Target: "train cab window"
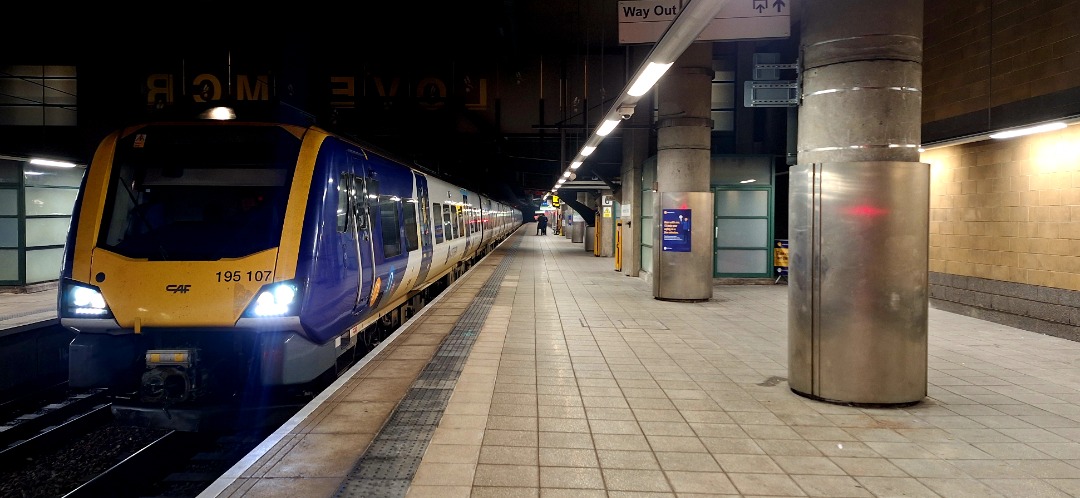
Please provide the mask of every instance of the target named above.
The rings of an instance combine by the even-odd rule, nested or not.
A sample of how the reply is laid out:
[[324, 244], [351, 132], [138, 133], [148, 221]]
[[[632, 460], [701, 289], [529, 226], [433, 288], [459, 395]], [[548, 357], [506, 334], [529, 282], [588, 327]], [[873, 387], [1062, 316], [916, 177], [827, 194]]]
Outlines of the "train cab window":
[[227, 126], [221, 127], [194, 127], [179, 125], [150, 125], [117, 141], [113, 169], [105, 199], [98, 244], [103, 248], [126, 257], [157, 261], [170, 260], [214, 261], [225, 258], [237, 258], [279, 246], [292, 174], [299, 155], [300, 141], [286, 130], [276, 127]]
[[402, 204], [403, 217], [404, 219], [406, 250], [410, 252], [419, 248], [419, 241], [417, 215], [417, 204], [415, 200], [410, 199]]
[[400, 222], [398, 212], [398, 206], [401, 201], [388, 199], [382, 200], [374, 204], [375, 216], [379, 218], [381, 228], [380, 232], [382, 241], [383, 251], [384, 257], [389, 258], [401, 254]]
[[443, 210], [441, 203], [433, 203], [432, 211], [438, 218], [436, 221], [434, 228], [434, 233], [435, 243], [438, 244], [444, 242], [444, 230], [445, 228], [442, 222], [442, 216]]

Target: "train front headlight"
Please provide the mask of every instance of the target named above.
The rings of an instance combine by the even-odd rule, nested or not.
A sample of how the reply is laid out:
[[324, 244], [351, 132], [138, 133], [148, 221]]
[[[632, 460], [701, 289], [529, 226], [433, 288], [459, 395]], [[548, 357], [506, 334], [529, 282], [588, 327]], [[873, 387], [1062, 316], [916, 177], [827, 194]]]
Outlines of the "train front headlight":
[[245, 317], [269, 317], [297, 315], [300, 302], [299, 289], [295, 282], [287, 281], [265, 285], [258, 291], [255, 298], [244, 314]]
[[61, 312], [63, 317], [102, 318], [111, 318], [112, 314], [101, 293], [96, 287], [86, 284], [71, 282], [66, 282], [61, 305]]

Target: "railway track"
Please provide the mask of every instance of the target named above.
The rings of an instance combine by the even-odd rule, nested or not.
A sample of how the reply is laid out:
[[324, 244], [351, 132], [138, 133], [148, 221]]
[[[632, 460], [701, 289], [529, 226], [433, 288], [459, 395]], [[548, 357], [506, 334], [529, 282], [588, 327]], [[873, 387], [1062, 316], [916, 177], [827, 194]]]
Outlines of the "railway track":
[[4, 421], [0, 426], [0, 465], [8, 464], [28, 453], [32, 453], [64, 437], [70, 437], [72, 432], [83, 430], [87, 427], [107, 423], [110, 417], [108, 400], [103, 390], [73, 393], [60, 400], [56, 394], [32, 399], [12, 400], [4, 404]]
[[[268, 423], [237, 430], [221, 430], [192, 432], [163, 429], [128, 423], [117, 417], [115, 399], [104, 389], [89, 392], [72, 394], [60, 400], [53, 396], [30, 400], [1, 404], [0, 433], [0, 496], [23, 497], [61, 496], [66, 497], [195, 497], [253, 449], [291, 415], [303, 407], [310, 397], [237, 410], [237, 418], [266, 421]], [[345, 369], [371, 351], [371, 345], [364, 344], [351, 361], [339, 366]]]
[[137, 497], [193, 497], [213, 483], [218, 477], [259, 443], [266, 435], [261, 433], [221, 435], [195, 434], [176, 431], [170, 431], [131, 454], [118, 463], [94, 476], [63, 497], [68, 498], [94, 498], [105, 496], [118, 498]]
[[267, 434], [266, 429], [236, 433], [195, 433], [130, 426], [116, 423], [112, 416], [109, 403], [83, 406], [83, 411], [57, 424], [42, 427], [29, 437], [11, 442], [0, 453], [0, 496], [23, 497], [61, 496], [66, 497], [175, 497], [196, 496], [264, 439]]
[[[52, 393], [32, 396], [20, 400], [0, 401], [0, 496], [9, 497], [156, 497], [195, 497], [259, 444], [283, 422], [332, 381], [329, 377], [298, 398], [278, 399], [276, 403], [237, 409], [237, 418], [249, 421], [262, 420], [268, 424], [234, 430], [179, 431], [131, 423], [123, 418], [123, 401], [104, 390], [67, 394], [66, 385], [55, 386]], [[344, 371], [360, 360], [399, 326], [408, 316], [403, 313], [395, 320], [381, 321], [366, 337], [369, 341], [359, 345], [337, 365], [338, 371]]]

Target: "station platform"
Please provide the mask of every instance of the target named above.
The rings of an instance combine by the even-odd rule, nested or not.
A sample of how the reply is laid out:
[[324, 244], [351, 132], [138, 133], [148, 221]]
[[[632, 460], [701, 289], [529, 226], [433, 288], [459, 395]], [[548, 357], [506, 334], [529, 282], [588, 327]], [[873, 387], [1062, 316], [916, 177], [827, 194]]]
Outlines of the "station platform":
[[929, 314], [929, 394], [922, 402], [904, 408], [862, 408], [819, 402], [792, 393], [787, 385], [787, 287], [783, 285], [718, 285], [709, 302], [684, 303], [653, 300], [651, 284], [613, 270], [613, 259], [598, 258], [563, 236], [536, 236], [527, 224], [405, 325], [206, 490], [199, 497], [621, 497], [625, 496], [1034, 497], [1080, 496], [1080, 344], [931, 308]]
[[647, 281], [614, 271], [612, 258], [598, 258], [562, 236], [534, 236], [528, 224], [395, 334], [369, 362], [357, 366], [199, 496], [208, 497], [257, 497], [694, 496], [980, 496], [1080, 496], [1080, 344], [930, 308], [928, 397], [911, 407], [869, 409], [818, 402], [792, 393], [787, 384], [787, 287], [783, 285], [721, 285], [708, 302], [684, 303], [655, 300]]
[[0, 287], [0, 336], [5, 332], [11, 333], [29, 327], [38, 327], [58, 323], [57, 316], [57, 292], [55, 283], [34, 286], [30, 289], [22, 288], [6, 288]]

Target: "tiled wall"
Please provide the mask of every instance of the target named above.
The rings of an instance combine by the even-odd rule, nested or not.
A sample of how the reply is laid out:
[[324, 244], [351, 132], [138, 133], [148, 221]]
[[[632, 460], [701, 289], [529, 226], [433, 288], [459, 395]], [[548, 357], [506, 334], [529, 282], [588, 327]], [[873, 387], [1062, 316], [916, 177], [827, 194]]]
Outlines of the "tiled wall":
[[[932, 165], [929, 253], [929, 293], [934, 305], [1026, 329], [1080, 340], [1080, 124], [1061, 131], [1001, 141], [985, 140], [929, 149], [921, 158]], [[922, 142], [930, 145], [981, 136], [997, 130], [1080, 116], [1080, 0], [958, 0], [924, 2]]]
[[930, 246], [930, 271], [1076, 290], [1080, 290], [1080, 126], [1073, 126], [1061, 131], [1000, 141], [990, 140], [929, 150], [923, 153], [922, 160], [931, 164]]
[[[1080, 326], [1080, 254], [1080, 124], [1060, 131], [1004, 140], [988, 140], [927, 150], [921, 160], [931, 164], [931, 181], [929, 269], [931, 273], [931, 297], [972, 307]], [[1060, 304], [1043, 299], [1049, 289], [1060, 290], [1070, 299], [1056, 299]], [[1059, 304], [1073, 309], [1067, 312], [1041, 304]], [[1003, 287], [992, 282], [1012, 284]]]
[[955, 1], [925, 1], [924, 6], [923, 123], [934, 131], [950, 120], [958, 121], [960, 131], [980, 123], [989, 128], [1016, 124], [1009, 117], [1029, 118], [1032, 107], [1014, 105], [1031, 99], [1046, 107], [1070, 107], [1069, 98], [1080, 84], [1080, 0], [960, 0]]

